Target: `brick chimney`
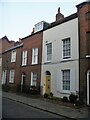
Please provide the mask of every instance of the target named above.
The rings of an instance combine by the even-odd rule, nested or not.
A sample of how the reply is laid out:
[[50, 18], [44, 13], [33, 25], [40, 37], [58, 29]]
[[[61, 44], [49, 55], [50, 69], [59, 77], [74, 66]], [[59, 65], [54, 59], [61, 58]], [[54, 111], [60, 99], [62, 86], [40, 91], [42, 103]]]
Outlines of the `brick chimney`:
[[34, 30], [30, 33], [33, 34], [35, 32], [35, 28], [32, 29]]
[[56, 21], [58, 21], [62, 19], [64, 19], [64, 15], [60, 13], [60, 6], [58, 9], [58, 13], [56, 15]]

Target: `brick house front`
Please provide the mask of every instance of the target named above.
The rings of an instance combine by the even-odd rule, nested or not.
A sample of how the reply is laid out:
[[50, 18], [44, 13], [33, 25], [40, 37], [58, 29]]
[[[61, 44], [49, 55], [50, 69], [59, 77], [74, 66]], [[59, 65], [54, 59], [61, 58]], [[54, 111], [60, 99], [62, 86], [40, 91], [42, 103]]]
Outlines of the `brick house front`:
[[85, 102], [86, 103], [90, 105], [90, 1], [88, 0], [87, 1], [80, 3], [82, 4], [77, 5], [78, 21], [79, 31], [78, 29], [79, 35], [79, 90], [80, 100]]
[[[42, 52], [42, 47], [43, 33], [43, 29], [47, 27], [49, 24], [44, 21], [40, 21], [42, 22], [36, 24], [35, 27], [30, 35], [23, 38], [19, 39], [19, 41], [15, 42], [13, 42], [13, 46], [9, 47], [11, 48], [4, 49], [6, 50], [2, 52], [2, 84], [4, 84], [8, 86], [11, 91], [16, 91], [18, 90], [22, 92], [23, 89], [25, 93], [26, 92], [29, 92], [29, 90], [35, 88], [40, 94], [40, 90], [41, 74], [41, 70]], [[7, 45], [6, 43], [2, 45], [5, 47]]]
[[14, 46], [7, 49], [3, 52], [2, 53], [2, 84], [5, 85], [9, 86], [9, 89], [12, 91], [16, 91], [17, 85], [19, 83], [20, 77], [19, 79], [20, 73], [20, 65], [21, 63], [19, 57], [20, 59], [21, 53], [21, 49], [23, 45], [22, 43], [18, 42], [15, 43], [14, 41]]
[[20, 75], [21, 77], [21, 83], [19, 84], [24, 85], [28, 88], [32, 89], [32, 87], [34, 87], [39, 90], [40, 89], [41, 73], [41, 68], [42, 52], [42, 43], [43, 35], [42, 31], [40, 32], [31, 34], [31, 35], [21, 39], [21, 41], [23, 44], [22, 52], [21, 65]]

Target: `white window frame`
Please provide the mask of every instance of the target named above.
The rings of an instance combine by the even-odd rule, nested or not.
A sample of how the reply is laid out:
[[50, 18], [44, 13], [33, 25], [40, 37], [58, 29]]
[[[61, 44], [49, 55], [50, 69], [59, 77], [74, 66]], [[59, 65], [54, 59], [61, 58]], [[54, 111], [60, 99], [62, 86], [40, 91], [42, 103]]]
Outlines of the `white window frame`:
[[3, 70], [2, 75], [2, 84], [5, 84], [6, 82], [6, 80], [7, 70]]
[[43, 29], [43, 21], [38, 23], [35, 25], [35, 32], [37, 32]]
[[10, 73], [9, 83], [14, 83], [15, 71], [16, 70], [12, 69], [11, 68]]
[[[46, 61], [51, 62], [52, 58], [52, 43], [48, 43], [47, 45], [46, 43]], [[49, 48], [50, 45], [51, 48]]]
[[16, 50], [12, 50], [11, 55], [11, 62], [15, 62], [16, 60]]
[[[31, 72], [31, 86], [36, 86], [37, 85], [37, 73], [33, 72]], [[33, 77], [35, 77], [36, 75], [36, 78]]]
[[38, 64], [38, 48], [32, 48], [32, 64]]
[[22, 56], [22, 66], [23, 66], [27, 65], [27, 51], [23, 51]]
[[[71, 77], [70, 77], [70, 69], [65, 69], [65, 70], [62, 70], [62, 92], [64, 92], [64, 93], [70, 93], [70, 83], [71, 82], [70, 79]], [[64, 86], [65, 84], [66, 86]], [[66, 87], [66, 89], [64, 87]], [[65, 83], [65, 82], [67, 82]], [[68, 74], [69, 73], [69, 74]], [[67, 75], [68, 74], [68, 75]], [[69, 87], [69, 88], [68, 88]]]
[[70, 37], [68, 38], [66, 38], [62, 40], [63, 44], [62, 47], [62, 53], [63, 59], [66, 59], [71, 58], [71, 41]]

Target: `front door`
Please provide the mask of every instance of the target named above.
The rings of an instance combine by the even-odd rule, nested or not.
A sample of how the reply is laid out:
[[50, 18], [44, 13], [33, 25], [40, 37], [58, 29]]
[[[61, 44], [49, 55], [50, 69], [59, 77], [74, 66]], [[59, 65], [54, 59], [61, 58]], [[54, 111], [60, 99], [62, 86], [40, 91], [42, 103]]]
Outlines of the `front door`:
[[46, 81], [45, 90], [46, 88], [45, 92], [49, 94], [50, 94], [50, 87], [51, 75], [46, 75]]
[[25, 85], [25, 81], [26, 77], [23, 73], [22, 76], [21, 85]]
[[22, 74], [21, 85], [21, 91], [22, 93], [25, 87], [26, 75], [24, 74]]

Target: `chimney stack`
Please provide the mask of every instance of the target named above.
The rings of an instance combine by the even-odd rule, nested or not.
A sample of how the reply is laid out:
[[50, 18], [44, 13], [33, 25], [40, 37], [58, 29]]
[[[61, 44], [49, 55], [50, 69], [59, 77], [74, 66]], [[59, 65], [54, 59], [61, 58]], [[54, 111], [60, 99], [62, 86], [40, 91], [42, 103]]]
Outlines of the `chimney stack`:
[[64, 19], [64, 15], [60, 13], [60, 6], [58, 9], [58, 13], [56, 15], [56, 21], [58, 21], [62, 19]]
[[35, 28], [32, 29], [34, 30], [30, 33], [33, 34], [35, 32]]

